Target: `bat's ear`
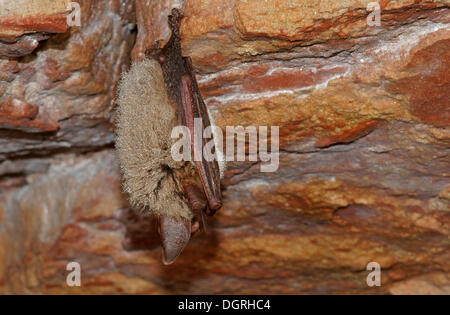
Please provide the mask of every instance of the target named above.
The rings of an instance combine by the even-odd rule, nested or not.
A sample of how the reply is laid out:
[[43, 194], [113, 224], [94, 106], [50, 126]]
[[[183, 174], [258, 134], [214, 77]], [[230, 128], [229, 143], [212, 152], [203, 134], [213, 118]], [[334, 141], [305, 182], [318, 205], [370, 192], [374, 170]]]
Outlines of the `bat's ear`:
[[182, 219], [177, 219], [170, 217], [161, 217], [159, 222], [160, 226], [160, 233], [162, 244], [163, 251], [162, 260], [165, 265], [171, 264], [176, 260], [183, 250], [189, 241], [191, 234], [191, 220], [180, 218]]

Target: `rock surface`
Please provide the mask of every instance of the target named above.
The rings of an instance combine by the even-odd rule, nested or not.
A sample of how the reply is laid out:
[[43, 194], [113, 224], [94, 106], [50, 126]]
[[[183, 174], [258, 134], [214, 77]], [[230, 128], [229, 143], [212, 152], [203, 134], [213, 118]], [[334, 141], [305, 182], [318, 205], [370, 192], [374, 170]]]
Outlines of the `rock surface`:
[[38, 47], [40, 41], [48, 38], [44, 33], [63, 33], [67, 31], [68, 27], [68, 16], [72, 9], [70, 0], [42, 0], [38, 1], [20, 0], [3, 0], [0, 6], [0, 55], [11, 57], [18, 57], [26, 55], [30, 53]]
[[[367, 26], [367, 1], [269, 0], [263, 7], [257, 0], [168, 0], [164, 1], [82, 0], [82, 25], [57, 35], [59, 30], [29, 33], [6, 45], [29, 45], [21, 41], [42, 40], [38, 47], [20, 50], [21, 57], [11, 56], [11, 46], [0, 51], [0, 293], [313, 293], [450, 294], [450, 158], [450, 98], [449, 93], [450, 1], [381, 1], [381, 26]], [[164, 42], [170, 35], [165, 24], [170, 7], [184, 7], [185, 17], [182, 24], [183, 52], [193, 58], [201, 91], [219, 126], [280, 126], [280, 164], [277, 172], [261, 173], [260, 162], [231, 162], [223, 180], [224, 209], [208, 220], [208, 231], [195, 237], [175, 264], [167, 267], [160, 264], [160, 248], [154, 222], [137, 218], [120, 189], [121, 180], [114, 151], [114, 99], [120, 74], [158, 40]], [[68, 262], [81, 263], [82, 287], [69, 287], [66, 282]], [[381, 267], [381, 287], [366, 285], [368, 262], [378, 262]]]

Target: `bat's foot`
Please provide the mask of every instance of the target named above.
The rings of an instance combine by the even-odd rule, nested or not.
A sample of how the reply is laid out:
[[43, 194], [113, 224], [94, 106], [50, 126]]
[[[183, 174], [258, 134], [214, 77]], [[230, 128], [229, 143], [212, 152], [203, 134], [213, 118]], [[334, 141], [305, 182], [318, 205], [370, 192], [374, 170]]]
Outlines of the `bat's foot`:
[[198, 221], [194, 221], [193, 223], [192, 221], [191, 230], [192, 235], [199, 231], [200, 229], [200, 222]]
[[222, 202], [220, 201], [214, 201], [205, 209], [205, 213], [209, 216], [213, 216], [217, 211], [218, 210], [222, 207]]
[[177, 219], [169, 217], [162, 217], [159, 222], [160, 226], [160, 233], [162, 244], [162, 262], [166, 265], [172, 264], [176, 260], [183, 250], [189, 241], [191, 235], [193, 224], [192, 226], [191, 220], [185, 219]]

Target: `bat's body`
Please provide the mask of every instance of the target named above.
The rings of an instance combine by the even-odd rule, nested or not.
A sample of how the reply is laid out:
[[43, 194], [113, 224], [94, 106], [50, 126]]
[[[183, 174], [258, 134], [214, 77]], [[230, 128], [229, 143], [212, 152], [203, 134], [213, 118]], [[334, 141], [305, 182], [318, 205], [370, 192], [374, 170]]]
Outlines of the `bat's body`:
[[[171, 139], [171, 133], [174, 126], [185, 125], [190, 131], [193, 139], [195, 130], [193, 122], [195, 118], [201, 118], [203, 123], [202, 133], [211, 123], [206, 107], [200, 94], [189, 57], [182, 57], [181, 52], [179, 29], [182, 14], [174, 9], [168, 21], [172, 29], [172, 35], [168, 43], [162, 48], [157, 48], [147, 51], [147, 58], [140, 62], [134, 63], [128, 73], [124, 74], [120, 87], [117, 126], [117, 145], [121, 167], [124, 177], [124, 189], [129, 195], [132, 206], [142, 210], [143, 214], [150, 214], [159, 217], [161, 238], [163, 246], [163, 262], [168, 265], [175, 260], [189, 241], [191, 234], [200, 228], [200, 217], [202, 212], [212, 215], [221, 207], [220, 174], [219, 166], [216, 160], [208, 162], [203, 158], [195, 163], [188, 161], [175, 162], [171, 155], [171, 147], [175, 140]], [[191, 141], [192, 154], [194, 154], [195, 142]], [[203, 144], [210, 140], [202, 138]]]

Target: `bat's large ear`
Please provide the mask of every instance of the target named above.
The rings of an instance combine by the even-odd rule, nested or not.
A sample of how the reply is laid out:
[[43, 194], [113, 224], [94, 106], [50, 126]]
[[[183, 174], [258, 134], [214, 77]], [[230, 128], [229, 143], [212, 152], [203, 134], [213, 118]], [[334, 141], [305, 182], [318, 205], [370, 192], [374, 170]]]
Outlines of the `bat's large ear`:
[[162, 260], [165, 265], [172, 264], [176, 260], [183, 250], [189, 241], [191, 234], [191, 220], [185, 219], [177, 219], [170, 217], [161, 217], [159, 222], [160, 226], [160, 233], [162, 244], [163, 251]]

